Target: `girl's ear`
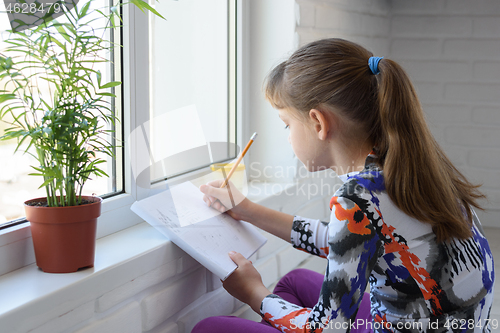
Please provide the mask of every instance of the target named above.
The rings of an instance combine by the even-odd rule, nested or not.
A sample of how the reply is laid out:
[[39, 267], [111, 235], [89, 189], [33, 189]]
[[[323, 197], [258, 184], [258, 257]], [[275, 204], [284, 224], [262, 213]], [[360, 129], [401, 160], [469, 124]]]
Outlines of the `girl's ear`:
[[333, 123], [333, 119], [325, 112], [317, 109], [311, 109], [309, 112], [309, 117], [312, 122], [313, 128], [315, 132], [320, 140], [326, 140], [332, 128]]

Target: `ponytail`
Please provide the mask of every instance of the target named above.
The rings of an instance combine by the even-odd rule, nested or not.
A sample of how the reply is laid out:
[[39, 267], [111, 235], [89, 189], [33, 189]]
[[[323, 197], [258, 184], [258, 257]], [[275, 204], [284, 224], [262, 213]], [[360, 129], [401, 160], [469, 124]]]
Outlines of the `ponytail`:
[[332, 38], [312, 42], [299, 49], [286, 61], [275, 67], [267, 77], [265, 88], [266, 97], [277, 109], [290, 108], [306, 115], [313, 108], [322, 108], [336, 110], [345, 118], [360, 125], [355, 135], [367, 134], [365, 139], [373, 143], [378, 158], [377, 162], [384, 173], [385, 185], [388, 195], [398, 208], [408, 215], [432, 226], [439, 243], [453, 238], [464, 239], [471, 236], [472, 213], [471, 207], [481, 208], [476, 201], [484, 196], [451, 163], [432, 136], [426, 124], [424, 114], [414, 88], [407, 74], [397, 63], [391, 60], [379, 58], [370, 59], [373, 54], [359, 45], [345, 40]]
[[464, 239], [471, 236], [472, 213], [470, 206], [480, 208], [476, 200], [485, 197], [477, 190], [478, 186], [473, 185], [455, 168], [434, 139], [425, 121], [424, 114], [412, 83], [403, 69], [395, 61], [384, 59], [379, 64], [380, 75], [377, 75], [380, 122], [382, 135], [377, 147], [379, 163], [383, 168], [386, 189], [392, 201], [405, 213], [423, 222], [431, 224], [438, 241], [444, 241], [453, 237]]

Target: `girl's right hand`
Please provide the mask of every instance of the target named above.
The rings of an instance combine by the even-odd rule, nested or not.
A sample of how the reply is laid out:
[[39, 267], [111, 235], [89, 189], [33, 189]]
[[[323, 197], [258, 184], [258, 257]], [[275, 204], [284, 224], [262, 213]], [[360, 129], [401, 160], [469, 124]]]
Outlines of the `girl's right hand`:
[[232, 217], [237, 220], [246, 220], [246, 217], [251, 216], [250, 211], [252, 202], [243, 195], [234, 185], [230, 180], [225, 188], [220, 188], [224, 180], [215, 180], [210, 182], [205, 185], [200, 185], [200, 191], [204, 193], [203, 199], [206, 204], [219, 211], [222, 213], [227, 212]]

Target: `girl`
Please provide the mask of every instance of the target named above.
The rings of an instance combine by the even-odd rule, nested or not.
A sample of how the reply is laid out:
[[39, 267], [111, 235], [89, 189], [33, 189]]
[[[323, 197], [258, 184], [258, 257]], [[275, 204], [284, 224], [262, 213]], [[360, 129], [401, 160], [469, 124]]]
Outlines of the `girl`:
[[[240, 197], [238, 206], [232, 208], [225, 189], [218, 189], [221, 182], [213, 182], [201, 187], [206, 202], [222, 212], [227, 210], [234, 218], [247, 221], [292, 243], [294, 247], [328, 259], [325, 276], [320, 278], [312, 272], [300, 270], [287, 274], [272, 293], [263, 285], [259, 274], [249, 261], [237, 253], [229, 253], [238, 268], [223, 284], [226, 290], [262, 316], [264, 324], [233, 317], [215, 317], [205, 319], [196, 326], [194, 332], [490, 332], [489, 315], [492, 303], [494, 278], [493, 258], [479, 221], [472, 208], [478, 206], [477, 200], [484, 197], [450, 162], [431, 135], [414, 88], [404, 70], [395, 61], [373, 57], [371, 53], [357, 44], [339, 39], [326, 39], [313, 42], [301, 48], [269, 74], [265, 87], [266, 97], [278, 111], [280, 117], [290, 131], [289, 140], [296, 155], [310, 172], [324, 169], [347, 170], [353, 165], [362, 166], [353, 172], [340, 176], [344, 183], [330, 200], [331, 217], [328, 223], [274, 211], [251, 202], [233, 189], [232, 194]], [[363, 293], [370, 282], [370, 294]]]

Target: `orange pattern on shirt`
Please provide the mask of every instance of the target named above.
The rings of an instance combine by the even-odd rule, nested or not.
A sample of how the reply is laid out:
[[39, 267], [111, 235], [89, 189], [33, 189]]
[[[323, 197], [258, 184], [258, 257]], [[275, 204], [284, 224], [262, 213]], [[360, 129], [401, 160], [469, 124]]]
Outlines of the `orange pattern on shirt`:
[[[408, 246], [403, 243], [399, 243], [395, 238], [393, 234], [394, 229], [396, 228], [387, 226], [384, 221], [381, 232], [388, 240], [387, 235], [391, 241], [385, 244], [385, 253], [390, 253], [394, 252], [398, 253], [403, 264], [418, 285], [424, 297], [424, 299], [429, 301], [433, 304], [432, 309], [433, 315], [442, 315], [442, 308], [440, 303], [439, 296], [442, 292], [435, 280], [431, 278], [429, 272], [421, 267], [417, 267], [421, 260], [413, 253], [408, 251]], [[379, 210], [375, 208], [380, 217], [383, 221], [382, 216]]]
[[[280, 318], [273, 319], [272, 315], [268, 313], [264, 313], [263, 319], [270, 323], [283, 332], [300, 333], [310, 333], [307, 323], [301, 324], [292, 322], [293, 319], [304, 313], [310, 314], [311, 310], [309, 309], [303, 308], [296, 311], [291, 312], [285, 316]], [[324, 330], [320, 329], [318, 330], [314, 330], [314, 332], [320, 333]], [[297, 328], [291, 328], [296, 327]]]
[[[353, 203], [355, 206], [349, 209], [345, 209], [342, 205], [338, 203], [338, 197], [332, 197], [330, 201], [330, 207], [333, 211], [333, 207], [335, 204], [335, 215], [338, 220], [343, 221], [347, 220], [348, 222], [347, 226], [350, 232], [361, 235], [368, 235], [373, 232], [367, 227], [371, 224], [369, 220], [357, 204]], [[358, 212], [360, 216], [362, 215], [361, 221], [356, 221], [354, 217]]]

